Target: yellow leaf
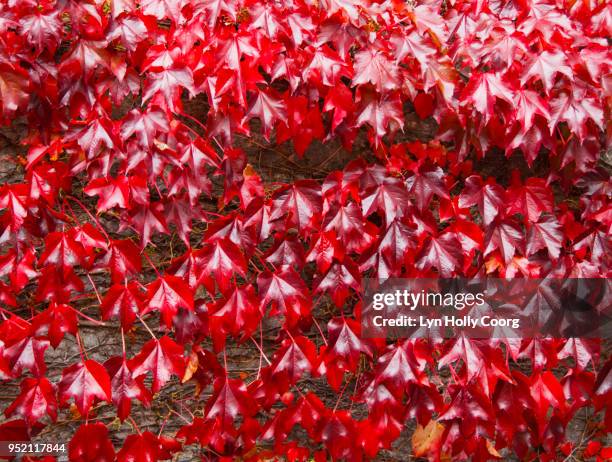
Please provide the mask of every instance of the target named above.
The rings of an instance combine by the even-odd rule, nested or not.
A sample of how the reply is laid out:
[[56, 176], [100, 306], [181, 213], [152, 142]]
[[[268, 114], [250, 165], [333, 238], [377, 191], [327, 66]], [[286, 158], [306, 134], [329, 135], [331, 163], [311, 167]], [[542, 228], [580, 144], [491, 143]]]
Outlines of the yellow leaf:
[[432, 420], [424, 427], [419, 424], [412, 436], [412, 440], [413, 452], [416, 457], [422, 457], [434, 449], [439, 442], [445, 429], [443, 425], [436, 421]]
[[180, 383], [184, 383], [190, 380], [198, 368], [199, 362], [197, 353], [192, 351], [190, 355], [188, 363], [183, 377]]
[[494, 445], [491, 441], [487, 439], [486, 442], [486, 446], [489, 453], [491, 455], [496, 458], [501, 458], [501, 456], [497, 450], [496, 449]]

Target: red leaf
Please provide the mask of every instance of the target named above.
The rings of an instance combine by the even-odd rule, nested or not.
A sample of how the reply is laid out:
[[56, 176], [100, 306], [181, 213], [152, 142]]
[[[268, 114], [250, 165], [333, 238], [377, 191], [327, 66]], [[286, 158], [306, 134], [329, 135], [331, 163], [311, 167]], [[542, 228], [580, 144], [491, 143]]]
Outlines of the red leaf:
[[147, 342], [142, 348], [139, 354], [130, 360], [128, 364], [134, 378], [137, 378], [151, 371], [153, 377], [152, 392], [157, 393], [170, 379], [172, 374], [182, 378], [185, 366], [185, 359], [183, 355], [183, 347], [175, 343], [171, 338], [165, 336], [160, 339], [153, 339]]
[[57, 416], [57, 401], [55, 395], [55, 388], [45, 377], [40, 378], [27, 378], [22, 381], [20, 385], [21, 392], [8, 408], [4, 411], [7, 417], [16, 415], [23, 417], [30, 426], [39, 420], [45, 415], [49, 415], [54, 422]]
[[153, 311], [159, 311], [163, 322], [170, 328], [173, 318], [180, 307], [193, 311], [194, 307], [193, 295], [191, 290], [184, 280], [178, 277], [170, 275], [165, 275], [160, 277], [148, 286], [147, 293], [147, 297], [148, 301], [147, 306], [143, 312], [143, 315]]
[[58, 386], [58, 393], [62, 404], [66, 402], [69, 398], [74, 398], [75, 404], [82, 417], [87, 415], [95, 399], [111, 402], [111, 382], [107, 372], [102, 365], [93, 360], [85, 360], [65, 368], [62, 373], [62, 378]]
[[69, 457], [71, 461], [80, 462], [85, 462], [95, 460], [101, 462], [111, 462], [115, 460], [115, 450], [109, 438], [108, 430], [105, 424], [100, 422], [83, 424], [77, 429], [68, 446]]

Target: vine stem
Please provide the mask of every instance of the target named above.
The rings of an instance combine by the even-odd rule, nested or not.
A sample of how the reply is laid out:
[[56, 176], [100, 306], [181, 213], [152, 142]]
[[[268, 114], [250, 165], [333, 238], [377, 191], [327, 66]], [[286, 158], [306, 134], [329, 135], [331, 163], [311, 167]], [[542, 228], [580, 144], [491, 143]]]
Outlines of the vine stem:
[[148, 325], [140, 315], [141, 314], [136, 314], [141, 323], [142, 323], [151, 336], [154, 340], [157, 340], [157, 338]]
[[96, 325], [103, 326], [107, 326], [105, 325], [107, 324], [102, 321], [97, 320], [91, 317], [86, 315], [80, 311], [73, 307], [69, 305], [68, 305], [72, 311], [73, 311], [79, 316], [80, 316]]
[[[251, 336], [250, 338], [253, 342], [259, 351], [260, 353], [260, 361], [262, 357], [264, 357], [263, 358], [269, 366], [272, 364], [261, 347], [255, 339]], [[259, 377], [259, 373], [258, 371], [258, 375]]]
[[94, 221], [96, 225], [105, 237], [109, 243], [111, 241], [110, 237], [109, 237], [104, 228], [99, 221], [97, 217], [95, 217], [81, 201], [75, 197], [71, 195], [69, 195], [65, 197], [69, 199], [70, 199], [79, 205], [84, 212]]

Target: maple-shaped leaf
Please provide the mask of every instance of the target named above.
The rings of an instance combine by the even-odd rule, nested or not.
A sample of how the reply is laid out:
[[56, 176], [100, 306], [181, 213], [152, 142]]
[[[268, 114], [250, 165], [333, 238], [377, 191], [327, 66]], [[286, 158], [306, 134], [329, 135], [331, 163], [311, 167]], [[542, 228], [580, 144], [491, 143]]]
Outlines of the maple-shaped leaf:
[[502, 187], [497, 184], [494, 179], [490, 178], [484, 183], [479, 175], [472, 175], [465, 180], [465, 187], [459, 198], [459, 207], [463, 208], [477, 205], [479, 211], [485, 225], [488, 226], [495, 218], [505, 206], [505, 193]]
[[570, 357], [574, 358], [578, 371], [584, 371], [588, 366], [589, 362], [592, 362], [593, 366], [596, 367], [599, 358], [600, 350], [600, 344], [596, 339], [580, 338], [569, 338], [561, 350], [558, 354], [559, 359]]
[[148, 405], [151, 399], [150, 392], [144, 387], [144, 375], [134, 379], [133, 374], [126, 361], [125, 357], [115, 356], [106, 361], [104, 365], [111, 378], [112, 400], [117, 408], [117, 415], [122, 422], [129, 416], [131, 408], [131, 404], [134, 399], [139, 399], [143, 404]]
[[285, 121], [287, 117], [287, 108], [282, 99], [271, 93], [262, 91], [258, 91], [257, 95], [252, 99], [245, 117], [245, 121], [255, 117], [259, 118], [262, 128], [262, 133], [266, 139], [268, 139], [271, 131], [277, 121]]
[[71, 230], [73, 239], [82, 245], [88, 255], [91, 257], [95, 257], [95, 249], [107, 251], [108, 249], [108, 243], [106, 237], [101, 233], [99, 229], [90, 223], [85, 223], [84, 225], [76, 227]]
[[351, 287], [355, 292], [359, 293], [361, 286], [361, 276], [357, 265], [350, 258], [346, 258], [341, 262], [337, 262], [333, 263], [325, 274], [318, 277], [313, 283], [313, 292], [321, 294], [326, 293], [330, 295], [337, 307], [342, 307], [349, 295]]
[[149, 431], [142, 432], [144, 433], [128, 435], [121, 449], [117, 454], [117, 462], [155, 462], [160, 460], [159, 448], [160, 444], [159, 438]]
[[554, 408], [557, 412], [564, 412], [566, 406], [566, 402], [562, 387], [559, 381], [551, 371], [540, 371], [533, 374], [530, 378], [529, 387], [529, 391], [533, 399], [534, 407], [534, 411], [539, 424], [543, 424], [550, 407]]
[[134, 281], [130, 281], [129, 283], [115, 284], [111, 286], [104, 296], [100, 305], [103, 320], [108, 320], [112, 318], [119, 318], [121, 325], [124, 329], [130, 329], [137, 316], [143, 312], [145, 294], [140, 290], [140, 286]]
[[467, 435], [473, 435], [477, 425], [483, 423], [492, 421], [494, 419], [493, 410], [490, 402], [476, 384], [469, 384], [467, 385], [459, 385], [451, 388], [451, 401], [439, 415], [438, 420], [444, 422], [449, 422], [455, 420], [461, 421], [462, 426], [461, 430]]
[[505, 264], [509, 264], [517, 251], [524, 254], [524, 235], [516, 221], [509, 219], [503, 220], [496, 220], [488, 229], [484, 239], [484, 248], [483, 255], [486, 256], [498, 250]]
[[542, 213], [553, 213], [554, 200], [551, 189], [546, 184], [545, 180], [540, 178], [528, 178], [523, 185], [515, 176], [512, 186], [507, 191], [506, 198], [509, 204], [507, 214], [517, 213], [525, 216], [528, 221], [533, 222], [537, 222]]
[[587, 136], [587, 122], [590, 120], [601, 129], [604, 130], [604, 114], [602, 106], [598, 100], [585, 94], [581, 94], [578, 90], [572, 93], [562, 92], [550, 102], [550, 109], [551, 115], [548, 121], [548, 125], [552, 135], [559, 122], [567, 122], [571, 131], [577, 135], [580, 142], [583, 142]]
[[339, 204], [331, 208], [325, 217], [323, 224], [323, 230], [326, 232], [335, 231], [338, 238], [342, 240], [348, 252], [361, 253], [366, 249], [374, 242], [377, 231], [376, 226], [363, 218], [361, 208], [354, 202], [348, 202], [343, 206]]
[[369, 82], [373, 84], [380, 93], [397, 89], [400, 85], [399, 73], [399, 69], [394, 62], [389, 59], [382, 51], [375, 50], [371, 48], [367, 48], [355, 54], [354, 69], [355, 73], [352, 82], [353, 86], [364, 84]]
[[208, 224], [208, 226], [203, 236], [203, 241], [210, 243], [221, 240], [228, 239], [242, 249], [244, 253], [251, 251], [255, 246], [252, 234], [245, 225], [243, 217], [238, 214], [230, 214], [224, 217], [216, 219]]
[[157, 109], [149, 109], [145, 113], [135, 109], [130, 111], [126, 118], [123, 122], [121, 130], [121, 137], [126, 140], [135, 134], [138, 141], [143, 148], [151, 148], [158, 133], [165, 133], [169, 131], [169, 126], [167, 118], [161, 110]]
[[356, 320], [344, 318], [332, 318], [328, 324], [328, 345], [325, 349], [323, 355], [323, 360], [325, 364], [325, 371], [330, 385], [337, 391], [339, 391], [345, 371], [355, 371], [358, 365], [361, 354], [365, 354], [371, 358], [373, 355], [373, 350], [366, 340], [360, 339], [360, 326]]
[[307, 81], [313, 81], [328, 87], [334, 87], [338, 85], [343, 85], [341, 78], [343, 77], [352, 78], [352, 68], [340, 57], [338, 53], [327, 44], [321, 46], [316, 48], [312, 54], [312, 59], [303, 68], [302, 77]]
[[160, 277], [150, 284], [147, 289], [147, 297], [148, 301], [145, 309], [142, 315], [155, 311], [160, 312], [162, 321], [170, 328], [173, 318], [181, 307], [188, 310], [194, 310], [193, 294], [187, 283], [182, 279], [176, 276], [166, 274]]
[[545, 51], [533, 57], [531, 61], [525, 68], [520, 80], [522, 86], [531, 79], [540, 80], [543, 84], [544, 88], [547, 93], [553, 88], [554, 78], [558, 73], [565, 75], [571, 82], [575, 78], [572, 70], [568, 65], [568, 60], [566, 55], [561, 51], [558, 50], [553, 52], [549, 51]]
[[445, 176], [443, 170], [438, 166], [424, 166], [415, 171], [413, 175], [407, 178], [406, 185], [409, 192], [415, 195], [417, 208], [422, 211], [430, 205], [431, 198], [434, 194], [443, 199], [449, 199], [448, 191], [444, 181]]
[[181, 108], [181, 94], [184, 88], [189, 92], [189, 95], [194, 96], [196, 92], [194, 85], [193, 75], [191, 69], [186, 66], [181, 68], [165, 69], [155, 72], [149, 73], [144, 88], [142, 99], [146, 101], [158, 94], [162, 96], [168, 109], [174, 112], [178, 112]]
[[308, 262], [315, 261], [317, 268], [320, 272], [327, 272], [334, 259], [341, 261], [344, 257], [345, 251], [343, 247], [340, 243], [335, 232], [331, 231], [332, 232], [322, 232], [315, 235], [312, 239], [313, 244], [306, 256], [306, 261]]
[[31, 336], [27, 336], [19, 340], [4, 349], [3, 356], [8, 362], [10, 370], [15, 377], [18, 377], [24, 369], [29, 369], [32, 374], [36, 377], [42, 377], [46, 370], [46, 364], [44, 358], [46, 349], [49, 347], [49, 340], [36, 338]]
[[425, 371], [426, 362], [425, 357], [425, 353], [420, 345], [411, 340], [406, 340], [402, 342], [394, 345], [389, 345], [386, 352], [378, 358], [375, 374], [377, 383], [386, 383], [387, 385], [396, 389], [404, 389], [411, 383], [427, 385], [428, 381]]
[[294, 384], [306, 373], [311, 373], [316, 370], [318, 364], [317, 349], [315, 345], [307, 338], [303, 336], [294, 336], [284, 340], [275, 354], [270, 367], [271, 379], [279, 390], [284, 391]]
[[14, 249], [10, 249], [9, 252], [0, 257], [0, 276], [4, 276], [8, 275], [13, 289], [17, 292], [22, 290], [32, 278], [38, 276], [38, 272], [35, 270], [34, 265], [36, 262], [36, 255], [34, 249], [28, 249], [18, 258]]
[[235, 287], [229, 296], [225, 299], [220, 299], [214, 311], [210, 316], [210, 323], [215, 326], [218, 325], [223, 328], [225, 332], [231, 333], [234, 337], [239, 337], [246, 338], [254, 332], [262, 317], [262, 310], [252, 285], [247, 286]]
[[112, 150], [119, 150], [121, 146], [114, 123], [108, 117], [102, 117], [89, 121], [83, 129], [77, 132], [75, 131], [73, 135], [79, 145], [84, 152], [87, 159], [92, 161], [103, 149]]
[[287, 235], [282, 238], [276, 239], [274, 245], [265, 254], [265, 261], [271, 264], [276, 268], [282, 268], [286, 266], [292, 266], [296, 268], [301, 268], [304, 264], [305, 260], [304, 249], [303, 245], [297, 237], [293, 235]]
[[101, 462], [113, 462], [115, 459], [115, 451], [112, 443], [110, 439], [108, 430], [105, 424], [101, 422], [87, 423], [82, 425], [77, 429], [69, 443], [68, 448], [69, 457], [71, 461], [80, 462], [85, 462], [95, 460]]
[[473, 255], [474, 252], [481, 249], [483, 244], [484, 234], [481, 228], [473, 222], [461, 219], [458, 219], [449, 226], [448, 230], [454, 233], [461, 244], [461, 246], [465, 255]]
[[391, 94], [379, 97], [375, 95], [364, 94], [359, 101], [359, 105], [357, 112], [356, 126], [361, 126], [367, 123], [372, 130], [375, 146], [379, 146], [384, 136], [388, 133], [392, 133], [404, 127], [404, 122], [401, 101], [397, 95]]
[[76, 336], [77, 332], [77, 324], [78, 322], [76, 313], [72, 307], [67, 305], [51, 302], [47, 309], [33, 318], [32, 323], [34, 335], [48, 338], [52, 347], [57, 348], [66, 333], [70, 333]]
[[471, 74], [470, 80], [464, 89], [461, 96], [462, 102], [472, 105], [483, 116], [485, 125], [489, 120], [496, 112], [495, 106], [498, 99], [505, 101], [509, 105], [514, 105], [514, 96], [513, 92], [510, 88], [503, 80], [499, 73], [491, 72], [475, 72]]
[[58, 394], [62, 404], [72, 397], [79, 412], [83, 416], [87, 415], [95, 399], [110, 402], [112, 394], [111, 387], [111, 382], [108, 374], [102, 365], [93, 360], [85, 360], [65, 368], [62, 372], [62, 378], [58, 386]]
[[315, 228], [320, 221], [320, 215], [322, 210], [321, 189], [319, 184], [312, 180], [301, 180], [288, 187], [282, 189], [275, 192], [273, 197], [270, 220], [274, 221], [286, 216], [287, 227], [295, 227], [302, 233], [309, 231]]
[[134, 205], [132, 208], [132, 213], [130, 216], [130, 223], [138, 232], [141, 238], [141, 247], [144, 248], [149, 243], [154, 232], [169, 234], [169, 232], [165, 218], [163, 204], [159, 202], [155, 202], [148, 205]]
[[130, 208], [132, 201], [141, 204], [147, 204], [149, 200], [149, 193], [146, 181], [142, 176], [131, 176], [119, 175], [112, 178], [99, 178], [92, 181], [84, 188], [84, 192], [90, 196], [99, 195], [97, 206], [98, 211], [102, 212], [110, 209], [116, 206], [123, 208]]
[[379, 241], [377, 250], [360, 264], [360, 269], [375, 268], [377, 273], [380, 278], [385, 278], [399, 275], [401, 271], [408, 252], [417, 248], [418, 243], [416, 230], [406, 224], [401, 220], [396, 218], [392, 221]]
[[531, 224], [527, 238], [527, 255], [530, 256], [542, 249], [546, 249], [550, 257], [555, 260], [559, 259], [560, 251], [563, 246], [564, 239], [561, 226], [557, 220], [551, 216], [544, 216], [537, 221]]
[[450, 342], [446, 347], [442, 355], [438, 361], [438, 367], [441, 368], [451, 364], [455, 364], [458, 359], [462, 360], [465, 367], [467, 381], [470, 381], [479, 374], [482, 369], [486, 367], [489, 361], [481, 349], [481, 343], [477, 340], [470, 339], [461, 334], [458, 338]]
[[54, 232], [48, 234], [45, 240], [45, 249], [39, 259], [39, 265], [42, 266], [49, 264], [55, 265], [65, 271], [70, 270], [75, 266], [79, 265], [83, 260], [85, 256], [85, 250], [82, 245], [74, 240], [68, 232]]
[[338, 85], [331, 88], [324, 99], [323, 111], [327, 112], [329, 111], [333, 111], [332, 124], [332, 131], [335, 131], [338, 126], [346, 119], [348, 115], [354, 113], [354, 105], [353, 96], [349, 88], [344, 85]]
[[415, 267], [422, 271], [426, 271], [432, 268], [436, 268], [441, 277], [450, 277], [454, 274], [462, 269], [463, 261], [463, 254], [460, 242], [455, 234], [451, 232], [445, 232], [437, 236], [430, 236], [425, 241], [415, 257]]
[[257, 410], [257, 406], [255, 402], [248, 392], [247, 388], [242, 380], [238, 379], [231, 379], [228, 376], [216, 378], [213, 388], [213, 394], [206, 403], [205, 412], [206, 419], [218, 419], [222, 422], [233, 422], [238, 415], [245, 417], [253, 416]]
[[550, 112], [548, 107], [548, 103], [535, 92], [531, 90], [522, 89], [517, 93], [516, 106], [516, 120], [520, 123], [522, 133], [527, 133], [532, 128], [534, 121], [536, 115], [540, 115], [544, 120], [548, 120], [550, 117]]
[[231, 279], [236, 275], [245, 276], [246, 272], [247, 264], [243, 253], [239, 247], [227, 238], [222, 238], [206, 244], [203, 248], [197, 251], [196, 256], [197, 271], [199, 272], [198, 284], [203, 284], [206, 289], [211, 293], [215, 293], [215, 281], [223, 293], [231, 286]]
[[147, 342], [142, 348], [138, 355], [129, 360], [128, 364], [134, 379], [151, 372], [153, 380], [151, 391], [156, 394], [170, 379], [172, 375], [182, 377], [185, 367], [185, 359], [183, 355], [183, 348], [166, 335], [159, 339], [153, 339]]
[[27, 378], [22, 381], [20, 385], [20, 393], [17, 397], [5, 411], [5, 415], [8, 417], [15, 415], [21, 416], [30, 425], [40, 420], [43, 416], [49, 415], [54, 422], [57, 416], [57, 402], [55, 394], [55, 389], [52, 383], [44, 376], [39, 378]]
[[610, 255], [610, 241], [609, 236], [606, 231], [600, 228], [592, 228], [581, 235], [574, 241], [573, 250], [579, 255], [584, 258], [588, 250], [590, 250], [590, 261], [597, 264], [607, 261]]
[[105, 256], [99, 263], [106, 268], [110, 268], [112, 282], [117, 283], [123, 282], [126, 276], [140, 272], [142, 265], [141, 256], [138, 248], [130, 239], [120, 240], [115, 240], [111, 239], [109, 246], [109, 250]]
[[310, 313], [312, 302], [308, 288], [298, 273], [292, 268], [287, 268], [281, 271], [272, 273], [267, 271], [260, 274], [257, 279], [258, 292], [260, 296], [262, 307], [272, 306], [271, 315], [278, 313], [283, 313], [291, 320], [295, 320]]
[[400, 181], [395, 178], [385, 178], [382, 182], [366, 188], [362, 195], [362, 206], [363, 214], [366, 218], [373, 213], [378, 212], [385, 217], [385, 224], [389, 225], [397, 218], [401, 218], [405, 213], [408, 202], [408, 193]]

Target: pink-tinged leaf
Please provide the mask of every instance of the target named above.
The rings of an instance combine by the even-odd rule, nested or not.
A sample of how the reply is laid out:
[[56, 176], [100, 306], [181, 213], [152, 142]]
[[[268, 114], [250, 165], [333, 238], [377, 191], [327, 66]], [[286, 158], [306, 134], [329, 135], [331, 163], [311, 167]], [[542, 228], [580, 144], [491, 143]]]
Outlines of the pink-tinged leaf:
[[406, 212], [408, 204], [408, 193], [401, 182], [394, 178], [388, 178], [383, 182], [365, 190], [362, 196], [362, 205], [363, 215], [367, 217], [376, 211], [385, 218], [385, 222], [388, 226], [397, 218], [401, 218]]
[[523, 87], [530, 79], [539, 80], [543, 83], [544, 89], [548, 94], [553, 87], [555, 77], [558, 73], [564, 75], [572, 82], [574, 78], [572, 70], [568, 65], [568, 61], [567, 57], [563, 52], [559, 51], [552, 52], [548, 51], [544, 51], [534, 57], [529, 64], [527, 64], [521, 77], [520, 82]]
[[111, 240], [109, 247], [110, 249], [101, 263], [105, 267], [110, 268], [112, 281], [118, 283], [122, 282], [128, 275], [140, 272], [142, 265], [140, 253], [138, 247], [130, 240], [127, 239], [123, 240]]
[[245, 417], [249, 417], [255, 414], [257, 407], [255, 402], [249, 394], [245, 385], [242, 380], [236, 379], [231, 379], [227, 377], [220, 377], [215, 381], [213, 393], [206, 405], [205, 410], [205, 415], [206, 419], [217, 419], [221, 422], [233, 422], [238, 415]]
[[277, 220], [286, 216], [286, 227], [295, 227], [302, 233], [308, 232], [316, 227], [320, 221], [320, 215], [322, 210], [321, 189], [319, 184], [312, 180], [303, 180], [295, 182], [292, 186], [276, 191], [273, 197], [272, 209], [270, 217], [270, 221]]
[[444, 181], [445, 176], [443, 170], [439, 167], [430, 167], [421, 167], [411, 176], [407, 178], [406, 185], [409, 193], [415, 194], [417, 208], [421, 211], [428, 207], [431, 203], [431, 199], [434, 194], [441, 199], [449, 199], [448, 191]]
[[151, 241], [151, 237], [155, 232], [169, 234], [169, 232], [165, 218], [163, 204], [156, 202], [148, 205], [133, 206], [130, 218], [130, 223], [137, 231], [141, 238], [141, 247], [144, 248]]
[[355, 86], [370, 83], [374, 85], [380, 93], [397, 89], [400, 85], [399, 73], [399, 69], [394, 62], [389, 59], [383, 52], [368, 48], [356, 53], [354, 65], [355, 74], [352, 81], [352, 85]]
[[505, 220], [499, 220], [493, 223], [488, 229], [484, 240], [485, 248], [483, 253], [485, 257], [497, 250], [500, 254], [505, 264], [509, 264], [517, 251], [523, 254], [524, 240], [524, 236], [518, 225], [514, 220], [507, 219]]
[[49, 306], [46, 310], [34, 317], [31, 321], [34, 335], [48, 338], [52, 347], [57, 348], [63, 339], [65, 334], [69, 333], [73, 335], [77, 334], [77, 327], [78, 321], [75, 309], [67, 305], [51, 302]]
[[62, 373], [62, 378], [58, 386], [58, 394], [62, 404], [74, 397], [75, 404], [81, 416], [86, 416], [97, 398], [98, 400], [110, 402], [112, 394], [111, 387], [111, 382], [108, 374], [102, 365], [93, 360], [84, 360], [84, 361], [74, 364], [64, 369]]
[[586, 94], [561, 92], [557, 97], [551, 100], [550, 105], [551, 116], [548, 123], [551, 135], [560, 122], [567, 122], [570, 130], [578, 136], [578, 141], [583, 142], [587, 136], [587, 123], [589, 119], [598, 127], [603, 130], [605, 126], [604, 117], [604, 113], [600, 102]]
[[305, 283], [296, 271], [291, 268], [286, 269], [278, 272], [264, 272], [259, 275], [257, 279], [258, 292], [260, 296], [262, 307], [265, 308], [271, 305], [270, 315], [281, 313], [285, 314], [290, 321], [294, 321], [309, 314], [312, 304], [310, 293]]
[[501, 210], [505, 208], [505, 191], [491, 178], [483, 183], [482, 178], [476, 175], [472, 175], [465, 180], [465, 187], [459, 198], [459, 207], [463, 208], [477, 205], [479, 211], [485, 225], [490, 225]]
[[356, 126], [362, 126], [367, 123], [370, 127], [373, 133], [374, 143], [377, 147], [382, 142], [382, 138], [388, 133], [392, 133], [404, 127], [404, 122], [401, 102], [398, 96], [391, 94], [390, 96], [380, 97], [373, 94], [367, 94], [360, 99], [357, 115]]
[[140, 289], [139, 285], [134, 281], [130, 281], [129, 283], [117, 284], [112, 285], [106, 293], [100, 305], [103, 320], [108, 320], [112, 318], [119, 318], [122, 327], [126, 330], [130, 328], [135, 320], [137, 315], [142, 313], [144, 307], [145, 295]]
[[512, 90], [502, 79], [500, 73], [488, 72], [482, 73], [476, 72], [472, 74], [468, 84], [463, 91], [461, 98], [463, 103], [472, 105], [483, 117], [485, 125], [495, 114], [497, 99], [505, 101], [509, 105], [514, 105], [514, 96]]
[[231, 281], [236, 275], [245, 276], [246, 272], [247, 264], [241, 249], [227, 238], [223, 238], [206, 245], [197, 252], [196, 257], [197, 271], [199, 272], [198, 284], [203, 284], [206, 289], [211, 293], [215, 293], [215, 281], [222, 292], [226, 292], [230, 285]]
[[148, 302], [143, 314], [156, 311], [160, 312], [162, 321], [170, 328], [173, 318], [181, 307], [185, 309], [193, 311], [194, 307], [193, 295], [192, 291], [184, 280], [176, 276], [166, 274], [160, 277], [148, 286], [147, 291], [147, 296]]
[[183, 355], [183, 348], [167, 336], [165, 336], [160, 339], [152, 339], [145, 344], [138, 355], [128, 361], [128, 365], [132, 372], [133, 378], [137, 378], [150, 372], [153, 378], [151, 391], [156, 394], [170, 379], [172, 375], [182, 378], [185, 367], [185, 359]]
[[104, 363], [104, 366], [108, 372], [111, 378], [112, 400], [117, 408], [117, 415], [122, 422], [129, 416], [131, 408], [131, 404], [134, 399], [139, 399], [143, 404], [148, 405], [151, 399], [151, 395], [144, 385], [144, 375], [134, 379], [133, 374], [125, 358], [117, 356], [111, 358]]
[[5, 415], [8, 417], [15, 415], [22, 416], [30, 426], [48, 414], [54, 422], [57, 416], [57, 401], [55, 395], [55, 389], [53, 385], [47, 378], [42, 377], [40, 378], [27, 378], [22, 381], [20, 385], [20, 393], [17, 397], [5, 411]]
[[311, 373], [316, 369], [318, 362], [316, 346], [308, 339], [302, 336], [295, 336], [282, 342], [273, 359], [270, 367], [272, 380], [279, 389], [284, 390], [295, 383], [306, 373]]
[[259, 118], [262, 128], [262, 132], [265, 138], [269, 139], [270, 133], [277, 121], [285, 121], [287, 117], [287, 108], [285, 103], [279, 98], [272, 94], [269, 94], [259, 90], [257, 95], [251, 102], [244, 120], [249, 120], [255, 117]]
[[46, 368], [46, 364], [44, 358], [46, 349], [49, 347], [50, 341], [27, 336], [11, 345], [6, 347], [3, 353], [3, 357], [7, 359], [11, 372], [17, 378], [25, 369], [29, 369], [32, 374], [37, 377], [41, 377], [45, 374]]
[[326, 273], [317, 278], [313, 283], [313, 292], [319, 294], [329, 294], [337, 307], [342, 307], [350, 294], [350, 289], [353, 289], [358, 294], [361, 288], [361, 277], [358, 266], [349, 258], [345, 258], [343, 262], [339, 262], [333, 263]]
[[506, 196], [508, 208], [507, 215], [517, 213], [522, 215], [530, 222], [537, 222], [542, 213], [553, 213], [554, 201], [551, 189], [546, 184], [545, 180], [538, 178], [528, 178], [523, 185], [519, 180], [515, 180], [513, 185], [508, 190]]
[[130, 208], [133, 202], [140, 204], [147, 204], [149, 199], [149, 194], [145, 179], [143, 177], [135, 176], [128, 177], [123, 174], [113, 178], [99, 178], [90, 182], [84, 189], [85, 193], [91, 196], [98, 195], [99, 197], [97, 207], [100, 212], [108, 210], [116, 206], [123, 208]]
[[433, 268], [437, 269], [441, 277], [447, 278], [461, 271], [463, 264], [463, 254], [460, 242], [455, 234], [450, 232], [446, 232], [436, 236], [431, 236], [426, 239], [415, 258], [415, 267], [422, 271], [427, 271]]
[[564, 240], [561, 226], [557, 220], [551, 216], [544, 216], [538, 221], [532, 224], [527, 239], [527, 255], [530, 256], [543, 249], [547, 250], [550, 257], [556, 261], [559, 257], [561, 248], [562, 250]]

